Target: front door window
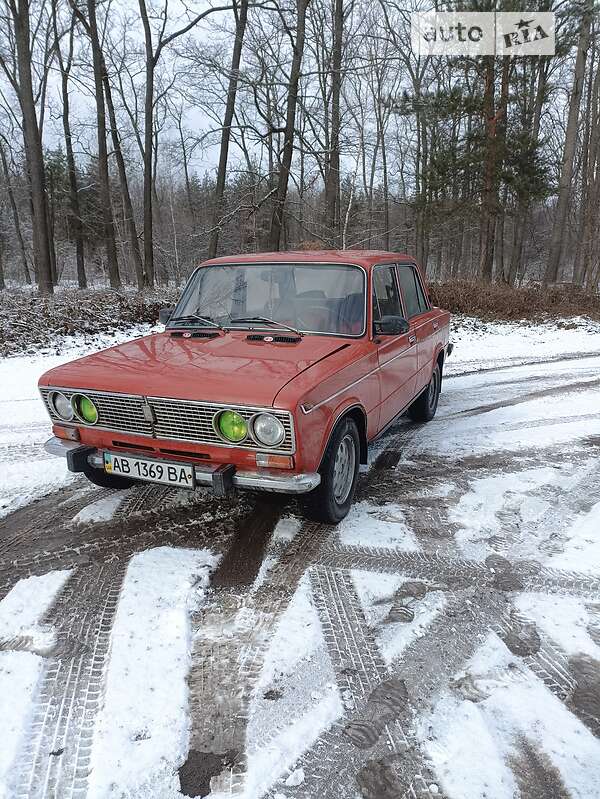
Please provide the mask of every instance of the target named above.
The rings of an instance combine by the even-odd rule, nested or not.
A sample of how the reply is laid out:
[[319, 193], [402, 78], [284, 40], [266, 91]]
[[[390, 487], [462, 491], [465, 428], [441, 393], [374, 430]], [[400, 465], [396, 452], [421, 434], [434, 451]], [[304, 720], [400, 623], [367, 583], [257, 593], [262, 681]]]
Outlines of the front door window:
[[373, 275], [373, 320], [374, 324], [379, 321], [385, 316], [393, 315], [396, 316], [402, 316], [402, 309], [399, 290], [396, 278], [396, 271], [394, 266], [383, 266], [374, 268]]

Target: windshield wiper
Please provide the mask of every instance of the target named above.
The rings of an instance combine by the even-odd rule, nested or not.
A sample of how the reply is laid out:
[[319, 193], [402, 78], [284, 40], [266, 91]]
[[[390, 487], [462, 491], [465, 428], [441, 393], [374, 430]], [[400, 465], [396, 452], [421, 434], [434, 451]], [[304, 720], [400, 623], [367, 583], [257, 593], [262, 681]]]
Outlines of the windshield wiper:
[[222, 325], [208, 318], [201, 316], [197, 314], [190, 314], [169, 318], [169, 324], [173, 322], [190, 321], [194, 320], [202, 322], [204, 326], [211, 327], [219, 329], [223, 329]]
[[284, 323], [262, 316], [251, 316], [247, 317], [242, 317], [231, 319], [229, 324], [240, 323], [249, 323], [258, 322], [276, 326], [290, 331], [301, 337], [304, 335], [300, 330]]

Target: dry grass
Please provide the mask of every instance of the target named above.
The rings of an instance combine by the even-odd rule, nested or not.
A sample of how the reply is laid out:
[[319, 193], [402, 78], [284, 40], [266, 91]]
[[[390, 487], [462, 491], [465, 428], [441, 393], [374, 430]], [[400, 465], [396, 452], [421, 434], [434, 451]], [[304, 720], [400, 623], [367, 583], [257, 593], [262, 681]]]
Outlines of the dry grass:
[[587, 293], [570, 285], [556, 286], [546, 289], [540, 286], [534, 286], [523, 288], [511, 288], [503, 285], [464, 281], [454, 281], [430, 285], [430, 293], [435, 304], [447, 309], [453, 313], [474, 316], [488, 321], [497, 320], [517, 320], [544, 321], [579, 316], [586, 316], [600, 321], [600, 296]]
[[68, 337], [78, 333], [86, 336], [127, 330], [137, 325], [157, 322], [159, 309], [175, 300], [178, 292], [168, 290], [141, 294], [131, 291], [118, 292], [109, 290], [70, 290], [64, 289], [47, 299], [29, 291], [5, 291], [0, 294], [0, 356], [30, 352], [43, 347], [56, 347]]

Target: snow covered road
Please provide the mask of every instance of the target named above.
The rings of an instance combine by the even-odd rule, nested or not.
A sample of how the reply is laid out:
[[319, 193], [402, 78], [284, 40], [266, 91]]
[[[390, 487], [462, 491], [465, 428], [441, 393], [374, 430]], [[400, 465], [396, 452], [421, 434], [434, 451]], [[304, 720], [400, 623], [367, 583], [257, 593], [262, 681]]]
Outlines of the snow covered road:
[[47, 432], [33, 382], [40, 360], [6, 359], [0, 366], [16, 415], [0, 431], [3, 518], [0, 522], [0, 717], [5, 720], [5, 745], [0, 757], [0, 797], [173, 797], [180, 796], [366, 799], [414, 798], [489, 799], [597, 798], [600, 792], [600, 337], [594, 328], [558, 329], [487, 325], [463, 339], [448, 367], [437, 418], [425, 427], [402, 421], [371, 449], [371, 468], [362, 476], [355, 508], [337, 529], [301, 521], [293, 504], [246, 496], [226, 502], [149, 485], [119, 493], [89, 487], [65, 476], [63, 463], [42, 459], [35, 448]]

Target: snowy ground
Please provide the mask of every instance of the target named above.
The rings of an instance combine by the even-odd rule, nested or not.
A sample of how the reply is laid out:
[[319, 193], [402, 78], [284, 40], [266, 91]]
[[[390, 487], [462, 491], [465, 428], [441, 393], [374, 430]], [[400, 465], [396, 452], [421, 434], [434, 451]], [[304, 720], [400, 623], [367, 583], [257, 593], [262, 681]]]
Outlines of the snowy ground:
[[[38, 448], [50, 431], [35, 386], [40, 372], [82, 351], [76, 344], [67, 352], [0, 361], [3, 396], [0, 451], [4, 477], [0, 489], [0, 616], [0, 714], [5, 732], [0, 759], [0, 796], [120, 797], [243, 796], [247, 799], [439, 797], [450, 799], [548, 799], [554, 797], [598, 798], [600, 789], [600, 327], [580, 320], [565, 325], [487, 324], [461, 319], [452, 336], [455, 346], [436, 420], [421, 428], [402, 422], [371, 450], [371, 468], [362, 478], [355, 507], [337, 530], [301, 523], [293, 505], [275, 510], [263, 501], [227, 508], [202, 494], [190, 505], [174, 492], [149, 487], [115, 495], [71, 481], [61, 461], [45, 458]], [[31, 500], [61, 486], [59, 497], [31, 507]]]

